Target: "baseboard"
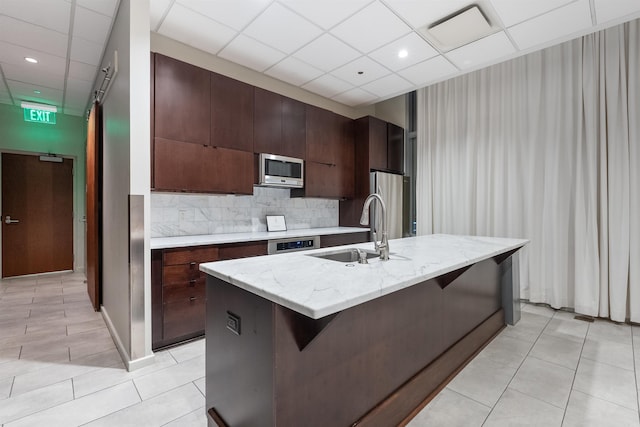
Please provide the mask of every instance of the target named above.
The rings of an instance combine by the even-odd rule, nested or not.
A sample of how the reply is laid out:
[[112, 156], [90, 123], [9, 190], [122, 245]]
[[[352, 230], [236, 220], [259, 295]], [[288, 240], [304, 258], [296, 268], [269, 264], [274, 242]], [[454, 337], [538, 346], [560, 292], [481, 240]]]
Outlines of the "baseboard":
[[144, 357], [133, 360], [130, 359], [128, 352], [114, 326], [111, 320], [107, 310], [104, 306], [102, 306], [100, 311], [113, 339], [117, 349], [128, 371], [133, 371], [153, 364], [155, 360], [155, 355], [152, 353]]

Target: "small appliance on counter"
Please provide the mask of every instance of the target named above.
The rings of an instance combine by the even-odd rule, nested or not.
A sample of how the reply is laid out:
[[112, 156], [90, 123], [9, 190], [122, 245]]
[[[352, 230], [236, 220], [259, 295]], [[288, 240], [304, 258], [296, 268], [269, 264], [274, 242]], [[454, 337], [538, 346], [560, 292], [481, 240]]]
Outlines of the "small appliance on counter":
[[267, 231], [271, 232], [274, 231], [285, 231], [287, 230], [285, 221], [285, 217], [283, 215], [279, 215], [273, 216], [267, 215], [266, 217], [267, 227]]

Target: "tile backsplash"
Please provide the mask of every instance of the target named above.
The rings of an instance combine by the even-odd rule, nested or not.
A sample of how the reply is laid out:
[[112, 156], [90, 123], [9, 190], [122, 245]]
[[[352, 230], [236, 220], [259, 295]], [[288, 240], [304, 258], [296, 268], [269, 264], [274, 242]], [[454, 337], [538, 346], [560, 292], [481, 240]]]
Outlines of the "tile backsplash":
[[188, 194], [151, 192], [151, 237], [162, 237], [239, 232], [266, 231], [266, 215], [285, 215], [287, 229], [294, 229], [338, 226], [339, 214], [338, 200], [318, 199], [290, 198], [290, 190], [255, 186], [253, 196]]

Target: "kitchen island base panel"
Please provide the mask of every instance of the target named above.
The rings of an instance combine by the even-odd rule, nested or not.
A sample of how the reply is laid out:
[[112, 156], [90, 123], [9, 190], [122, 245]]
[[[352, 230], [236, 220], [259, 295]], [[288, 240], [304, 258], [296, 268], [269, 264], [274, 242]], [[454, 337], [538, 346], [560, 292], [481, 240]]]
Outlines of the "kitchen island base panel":
[[[395, 425], [402, 423], [437, 388], [505, 324], [499, 283], [501, 266], [491, 257], [467, 268], [444, 286], [435, 278], [340, 312], [327, 322], [321, 319], [302, 322], [298, 313], [212, 276], [207, 276], [207, 342], [206, 391], [207, 407], [217, 414], [218, 422], [210, 417], [209, 425], [248, 426], [277, 426], [299, 425], [312, 426]], [[240, 331], [234, 332], [234, 317], [240, 318]]]

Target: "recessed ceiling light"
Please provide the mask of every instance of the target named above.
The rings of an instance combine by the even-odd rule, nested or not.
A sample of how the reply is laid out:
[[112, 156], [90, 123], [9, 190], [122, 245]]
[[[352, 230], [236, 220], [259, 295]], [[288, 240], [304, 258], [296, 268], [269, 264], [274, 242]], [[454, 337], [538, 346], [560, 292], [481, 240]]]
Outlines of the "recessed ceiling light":
[[30, 63], [38, 63], [38, 60], [32, 57], [25, 57], [24, 60]]
[[398, 53], [398, 57], [400, 58], [404, 58], [408, 56], [408, 51], [405, 49], [401, 49]]
[[39, 90], [34, 90], [34, 92], [33, 90], [34, 94], [41, 94], [41, 91]]

